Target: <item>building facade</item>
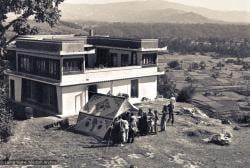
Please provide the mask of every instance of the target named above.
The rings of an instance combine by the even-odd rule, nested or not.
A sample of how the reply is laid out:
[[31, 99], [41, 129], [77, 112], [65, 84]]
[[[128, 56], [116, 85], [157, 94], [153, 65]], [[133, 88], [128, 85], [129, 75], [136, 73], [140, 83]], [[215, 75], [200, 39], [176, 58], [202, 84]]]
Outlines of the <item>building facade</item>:
[[9, 78], [9, 96], [12, 101], [50, 113], [58, 115], [74, 115], [78, 114], [80, 109], [86, 104], [91, 96], [96, 93], [107, 94], [118, 96], [122, 96], [126, 95], [132, 103], [140, 102], [143, 97], [153, 99], [157, 96], [157, 76], [164, 73], [158, 72], [157, 63], [157, 55], [159, 51], [165, 51], [167, 48], [158, 48], [158, 40], [154, 39], [127, 39], [98, 36], [80, 36], [68, 35], [46, 36], [42, 36], [27, 36], [19, 37], [13, 45], [9, 46], [8, 51], [8, 56], [10, 63], [10, 67], [6, 72]]

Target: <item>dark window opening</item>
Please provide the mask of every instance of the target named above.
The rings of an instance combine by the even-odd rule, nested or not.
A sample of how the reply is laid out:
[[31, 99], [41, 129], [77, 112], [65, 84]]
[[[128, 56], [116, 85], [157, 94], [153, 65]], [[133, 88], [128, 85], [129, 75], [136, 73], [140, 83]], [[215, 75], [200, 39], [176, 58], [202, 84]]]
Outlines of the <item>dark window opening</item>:
[[89, 86], [88, 87], [88, 99], [89, 99], [94, 95], [97, 93], [97, 85], [91, 85]]
[[137, 65], [137, 56], [136, 52], [132, 52], [131, 65]]
[[118, 55], [115, 53], [111, 53], [110, 56], [111, 63], [111, 67], [118, 67], [119, 66], [118, 63]]
[[82, 72], [83, 70], [83, 58], [78, 58], [76, 59], [64, 59], [63, 62], [63, 69], [64, 73], [73, 72]]
[[15, 100], [15, 81], [14, 80], [10, 80], [10, 98], [13, 100]]
[[131, 80], [131, 98], [138, 98], [139, 93], [138, 92], [138, 80]]
[[59, 60], [49, 59], [45, 58], [31, 57], [33, 56], [24, 55], [20, 54], [19, 57], [19, 68], [18, 68], [20, 72], [28, 73], [45, 77], [60, 79], [60, 67]]
[[41, 83], [23, 79], [22, 82], [22, 99], [25, 103], [25, 101], [31, 103], [41, 106], [51, 109], [57, 109], [57, 95], [56, 88], [55, 86]]
[[7, 58], [9, 62], [9, 66], [8, 67], [9, 69], [15, 71], [16, 69], [16, 52], [14, 51], [10, 51], [10, 49], [7, 53]]
[[129, 55], [127, 54], [121, 54], [121, 66], [129, 66]]
[[155, 53], [151, 53], [149, 54], [143, 54], [142, 59], [142, 64], [145, 65], [155, 65], [156, 63], [157, 54]]
[[110, 54], [108, 49], [98, 48], [96, 51], [96, 67], [102, 67], [100, 68], [107, 67], [108, 67], [109, 63], [109, 60]]

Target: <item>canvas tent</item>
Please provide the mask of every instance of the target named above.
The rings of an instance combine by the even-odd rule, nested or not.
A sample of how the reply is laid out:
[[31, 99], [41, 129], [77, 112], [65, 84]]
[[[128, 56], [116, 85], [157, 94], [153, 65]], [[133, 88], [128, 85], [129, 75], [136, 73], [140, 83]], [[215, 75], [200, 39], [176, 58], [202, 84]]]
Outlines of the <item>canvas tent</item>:
[[137, 108], [132, 105], [126, 98], [122, 97], [113, 96], [98, 94], [94, 94], [89, 101], [80, 111], [75, 129], [76, 131], [84, 133], [93, 136], [97, 138], [103, 139], [108, 130], [112, 123], [115, 118], [123, 114], [127, 111], [137, 111]]

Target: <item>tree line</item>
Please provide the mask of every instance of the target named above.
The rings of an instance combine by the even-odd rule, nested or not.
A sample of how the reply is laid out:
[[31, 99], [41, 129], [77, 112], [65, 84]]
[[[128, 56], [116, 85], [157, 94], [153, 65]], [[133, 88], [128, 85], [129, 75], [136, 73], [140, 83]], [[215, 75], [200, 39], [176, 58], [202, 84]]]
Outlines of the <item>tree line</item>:
[[97, 34], [115, 36], [119, 37], [134, 38], [156, 38], [160, 39], [160, 46], [168, 46], [170, 52], [174, 52], [191, 53], [198, 52], [202, 53], [207, 52], [213, 52], [217, 53], [221, 55], [226, 55], [238, 57], [245, 57], [250, 56], [250, 25], [223, 24], [185, 24], [163, 23], [154, 24], [142, 23], [95, 23], [91, 22], [89, 23], [82, 23], [83, 25], [88, 26], [93, 26]]

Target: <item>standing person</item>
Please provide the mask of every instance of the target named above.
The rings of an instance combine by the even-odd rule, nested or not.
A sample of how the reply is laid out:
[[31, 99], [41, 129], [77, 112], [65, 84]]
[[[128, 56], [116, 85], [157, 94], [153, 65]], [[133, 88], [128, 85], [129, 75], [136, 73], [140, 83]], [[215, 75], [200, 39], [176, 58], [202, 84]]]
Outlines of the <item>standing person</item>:
[[166, 129], [166, 120], [168, 109], [167, 105], [164, 105], [163, 107], [161, 121], [161, 131], [165, 131]]
[[139, 107], [138, 113], [138, 117], [142, 117], [143, 115], [143, 110], [140, 108]]
[[125, 118], [124, 119], [128, 121], [129, 122], [130, 122], [131, 116], [131, 111], [130, 113], [129, 111], [125, 113]]
[[120, 146], [123, 146], [123, 140], [125, 136], [125, 129], [123, 121], [122, 123], [122, 118], [120, 117], [118, 117], [118, 122], [117, 120], [118, 125], [117, 128], [118, 126], [117, 131], [118, 129], [117, 140], [117, 144], [120, 144]]
[[124, 143], [126, 143], [128, 140], [129, 126], [129, 125], [128, 121], [123, 119], [121, 119], [122, 134], [122, 138], [123, 136], [122, 141]]
[[153, 133], [154, 129], [154, 122], [155, 118], [154, 120], [154, 115], [151, 108], [149, 108], [148, 117], [148, 127], [149, 131], [147, 132], [152, 133]]
[[144, 111], [143, 113], [142, 109], [139, 109], [138, 114], [138, 120], [139, 118], [138, 122], [138, 126], [139, 134], [142, 135], [143, 135], [143, 117]]
[[155, 119], [154, 124], [154, 131], [156, 135], [158, 131], [157, 126], [157, 121], [159, 120], [158, 115], [158, 111], [156, 110], [154, 110], [154, 121]]
[[171, 123], [173, 126], [174, 122], [174, 113], [175, 103], [175, 99], [176, 98], [172, 97], [170, 99], [170, 104], [168, 105], [169, 117], [169, 118], [167, 122], [168, 123], [169, 123], [171, 119]]
[[136, 117], [132, 114], [131, 113], [131, 118], [129, 126], [129, 130], [128, 143], [133, 143], [134, 141], [134, 137], [135, 139], [136, 134], [138, 131], [137, 125], [137, 121]]
[[112, 142], [114, 145], [122, 143], [121, 142], [121, 131], [120, 122], [119, 118], [116, 118], [114, 121], [113, 126], [111, 132], [111, 136]]
[[141, 125], [142, 129], [141, 127], [142, 131], [142, 135], [147, 135], [149, 129], [148, 128], [148, 118], [147, 113], [143, 113], [143, 115], [141, 119]]

